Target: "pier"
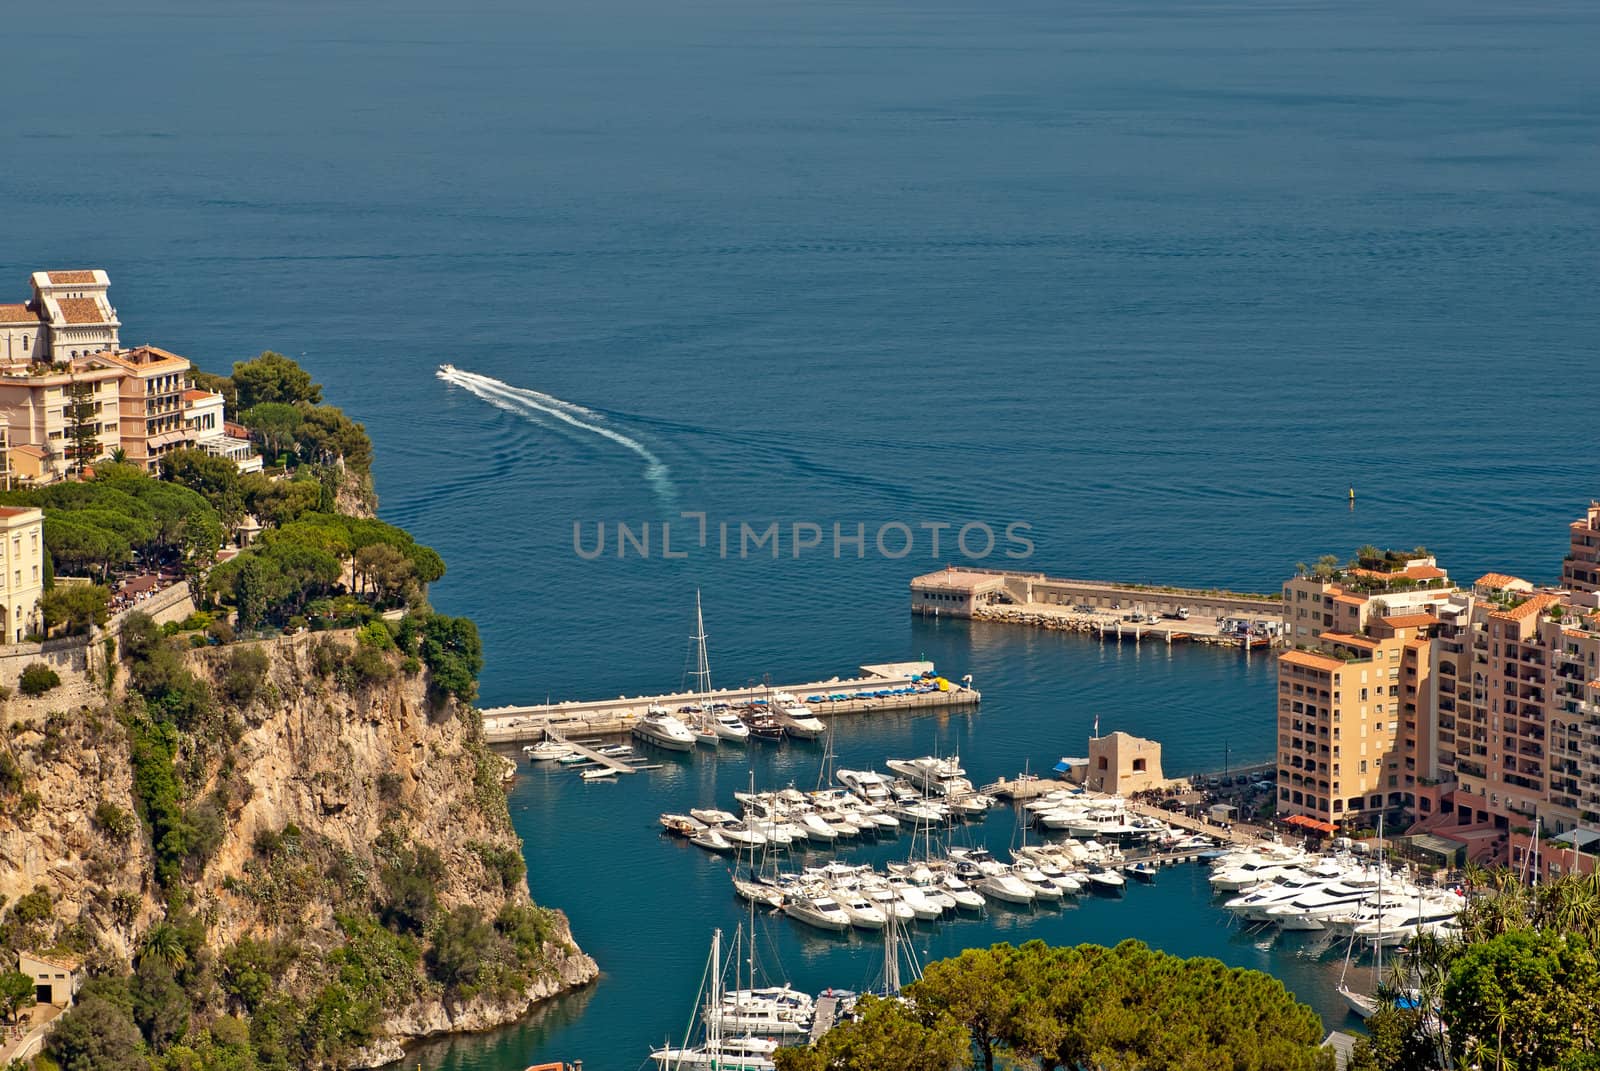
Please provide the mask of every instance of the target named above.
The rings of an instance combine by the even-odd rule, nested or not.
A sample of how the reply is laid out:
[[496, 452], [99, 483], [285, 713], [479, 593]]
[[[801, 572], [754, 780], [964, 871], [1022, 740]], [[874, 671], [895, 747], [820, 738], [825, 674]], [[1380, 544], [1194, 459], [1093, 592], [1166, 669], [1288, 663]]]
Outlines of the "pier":
[[[644, 767], [628, 762], [620, 758], [606, 755], [585, 744], [571, 740], [562, 734], [559, 730], [546, 726], [540, 734], [540, 739], [549, 739], [563, 744], [598, 766], [609, 769], [618, 774], [634, 774]], [[581, 768], [592, 768], [585, 764]]]
[[[771, 693], [782, 692], [795, 696], [813, 714], [820, 718], [877, 712], [902, 712], [976, 707], [981, 701], [981, 693], [967, 683], [936, 678], [931, 661], [860, 665], [860, 676], [807, 683], [682, 692], [599, 700], [498, 707], [482, 710], [485, 740], [491, 744], [533, 741], [557, 734], [570, 743], [570, 734], [614, 735], [629, 732], [653, 705], [675, 712], [686, 706], [739, 705], [765, 700]], [[903, 695], [884, 694], [888, 691], [934, 680], [940, 681], [938, 689]], [[807, 702], [816, 695], [821, 701]]]
[[954, 567], [914, 578], [910, 583], [912, 613], [993, 621], [1096, 635], [1103, 641], [1171, 644], [1189, 642], [1235, 647], [1246, 651], [1278, 645], [1284, 631], [1281, 595], [1047, 577], [1043, 574]]

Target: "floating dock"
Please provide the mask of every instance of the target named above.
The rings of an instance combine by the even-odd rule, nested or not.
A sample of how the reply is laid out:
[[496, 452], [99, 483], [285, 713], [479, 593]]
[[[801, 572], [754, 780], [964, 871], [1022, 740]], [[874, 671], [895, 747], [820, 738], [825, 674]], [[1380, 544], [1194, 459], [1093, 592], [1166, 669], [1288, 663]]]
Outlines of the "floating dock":
[[[521, 706], [504, 706], [482, 710], [485, 738], [490, 744], [532, 741], [558, 734], [570, 743], [570, 734], [610, 735], [629, 732], [653, 705], [675, 712], [684, 706], [740, 705], [762, 700], [780, 691], [795, 696], [811, 713], [821, 718], [867, 713], [969, 708], [981, 703], [981, 693], [970, 685], [970, 680], [952, 681], [934, 676], [933, 662], [916, 662], [860, 665], [858, 677], [795, 684], [739, 688]], [[940, 687], [911, 694], [887, 694], [895, 690], [940, 680]]]

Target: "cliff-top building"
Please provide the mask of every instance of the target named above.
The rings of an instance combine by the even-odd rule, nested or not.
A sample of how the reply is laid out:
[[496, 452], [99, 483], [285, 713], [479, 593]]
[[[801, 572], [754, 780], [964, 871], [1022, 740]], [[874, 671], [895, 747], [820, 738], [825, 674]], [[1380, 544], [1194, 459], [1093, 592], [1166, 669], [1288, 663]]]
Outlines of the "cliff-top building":
[[155, 346], [120, 348], [118, 315], [108, 300], [109, 279], [103, 270], [35, 272], [31, 277], [33, 298], [21, 304], [0, 304], [0, 422], [5, 425], [9, 479], [22, 485], [59, 481], [118, 450], [128, 462], [152, 471], [163, 455], [177, 449], [199, 448], [234, 461], [244, 471], [259, 471], [262, 463], [247, 440], [226, 434], [222, 395], [193, 389], [191, 361]]

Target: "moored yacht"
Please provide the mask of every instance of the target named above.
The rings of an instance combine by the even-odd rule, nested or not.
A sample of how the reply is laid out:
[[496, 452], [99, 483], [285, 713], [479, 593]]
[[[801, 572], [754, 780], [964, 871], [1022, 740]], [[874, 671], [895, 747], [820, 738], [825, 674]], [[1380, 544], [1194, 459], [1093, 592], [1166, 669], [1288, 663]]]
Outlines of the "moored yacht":
[[781, 726], [787, 735], [799, 739], [819, 739], [826, 731], [826, 725], [813, 715], [809, 709], [795, 697], [787, 693], [779, 692], [773, 694], [769, 701], [768, 710], [773, 719]]
[[644, 717], [634, 725], [632, 731], [635, 736], [653, 745], [667, 750], [680, 751], [691, 751], [695, 747], [696, 737], [682, 722], [663, 708], [652, 706]]
[[835, 932], [846, 932], [853, 926], [852, 920], [848, 914], [826, 894], [810, 895], [795, 893], [789, 897], [783, 909], [785, 914], [809, 926], [819, 929]]

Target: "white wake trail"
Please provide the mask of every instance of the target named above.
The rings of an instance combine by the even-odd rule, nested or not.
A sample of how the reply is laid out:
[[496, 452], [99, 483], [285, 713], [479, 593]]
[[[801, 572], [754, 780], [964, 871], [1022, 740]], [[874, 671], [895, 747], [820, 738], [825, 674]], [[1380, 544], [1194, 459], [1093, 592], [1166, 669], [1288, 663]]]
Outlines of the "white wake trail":
[[552, 418], [610, 441], [634, 453], [645, 462], [644, 477], [660, 496], [670, 500], [676, 494], [666, 464], [640, 442], [615, 430], [581, 419], [580, 414], [599, 419], [598, 415], [583, 407], [528, 388], [519, 388], [496, 379], [446, 366], [437, 371], [438, 378], [461, 387], [497, 408], [525, 417], [542, 416]]

